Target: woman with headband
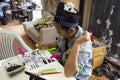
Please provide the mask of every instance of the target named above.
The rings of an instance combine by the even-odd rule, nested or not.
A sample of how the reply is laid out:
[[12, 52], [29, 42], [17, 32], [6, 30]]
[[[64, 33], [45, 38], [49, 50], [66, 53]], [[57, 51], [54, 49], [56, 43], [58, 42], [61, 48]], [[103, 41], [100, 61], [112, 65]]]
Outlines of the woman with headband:
[[53, 47], [57, 47], [57, 49], [58, 49], [56, 54], [61, 54], [61, 56], [59, 60], [60, 62], [64, 67], [65, 76], [68, 77], [73, 76], [78, 80], [88, 80], [88, 79], [92, 72], [91, 59], [92, 61], [92, 43], [90, 39], [90, 33], [87, 31], [85, 31], [78, 25], [79, 15], [78, 11], [74, 8], [74, 6], [71, 2], [69, 3], [60, 2], [57, 7], [55, 16], [54, 17], [54, 24], [57, 31], [57, 33], [61, 36], [58, 36], [56, 41], [51, 43], [40, 42], [38, 43], [41, 50], [42, 49]]

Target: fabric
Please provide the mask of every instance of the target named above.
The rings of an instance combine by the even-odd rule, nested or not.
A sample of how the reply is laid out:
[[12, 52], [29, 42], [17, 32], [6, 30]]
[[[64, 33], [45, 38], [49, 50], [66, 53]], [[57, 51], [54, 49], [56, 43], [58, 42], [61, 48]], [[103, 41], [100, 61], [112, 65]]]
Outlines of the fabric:
[[[91, 74], [92, 72], [91, 59], [92, 61], [92, 42], [90, 41], [88, 41], [86, 42], [82, 44], [81, 43], [79, 54], [77, 64], [78, 62], [78, 68], [79, 68], [76, 74], [74, 75], [76, 79], [81, 80], [87, 80]], [[74, 43], [77, 38], [81, 36], [84, 31], [80, 26], [76, 26], [78, 27], [78, 31], [77, 32], [74, 36], [72, 40], [69, 42], [67, 46], [68, 46], [70, 50], [72, 48]], [[58, 47], [58, 52], [62, 52], [62, 53], [66, 52], [66, 46], [65, 48], [66, 39], [60, 36], [59, 38], [58, 36], [58, 40], [57, 38], [59, 49]], [[64, 66], [65, 62], [65, 61], [62, 62]], [[63, 58], [64, 56], [66, 54], [63, 54]], [[65, 58], [64, 60], [66, 60]]]
[[58, 16], [56, 15], [54, 19], [56, 21], [64, 26], [69, 28], [72, 27], [76, 26], [77, 24], [78, 23], [74, 23], [68, 22], [66, 18], [62, 16]]
[[3, 0], [6, 2], [10, 2], [10, 0]]
[[10, 4], [9, 4], [5, 2], [0, 2], [0, 16], [4, 16], [3, 9], [4, 8], [6, 8], [6, 10], [10, 9]]
[[70, 2], [64, 3], [65, 2], [60, 2], [57, 7], [56, 14], [54, 18], [55, 21], [59, 23], [63, 26], [67, 28], [75, 27], [78, 23], [78, 22], [80, 15], [78, 11], [74, 8], [74, 4], [70, 3], [72, 2], [68, 3]]

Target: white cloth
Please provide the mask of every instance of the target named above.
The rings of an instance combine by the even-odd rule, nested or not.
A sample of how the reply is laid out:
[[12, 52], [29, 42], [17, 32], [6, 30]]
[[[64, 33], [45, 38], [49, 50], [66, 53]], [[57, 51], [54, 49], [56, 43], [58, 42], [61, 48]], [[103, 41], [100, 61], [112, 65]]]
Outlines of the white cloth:
[[3, 7], [7, 7], [5, 8], [8, 9], [10, 8], [10, 4], [9, 4], [5, 2], [0, 2], [0, 16], [3, 16]]

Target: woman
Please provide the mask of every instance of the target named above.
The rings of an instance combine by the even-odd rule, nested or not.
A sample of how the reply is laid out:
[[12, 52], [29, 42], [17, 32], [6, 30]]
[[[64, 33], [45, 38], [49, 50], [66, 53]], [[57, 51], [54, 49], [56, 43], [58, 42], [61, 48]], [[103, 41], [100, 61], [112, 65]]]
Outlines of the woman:
[[57, 7], [56, 14], [54, 18], [54, 24], [58, 34], [60, 35], [55, 42], [50, 43], [40, 42], [39, 45], [40, 49], [43, 49], [53, 47], [57, 47], [58, 49], [57, 54], [63, 53], [61, 55], [62, 58], [58, 61], [60, 61], [64, 67], [65, 76], [68, 77], [73, 76], [78, 80], [87, 80], [91, 74], [92, 72], [91, 60], [92, 58], [92, 44], [90, 38], [90, 33], [86, 31], [82, 31], [84, 30], [78, 25], [79, 15], [78, 11], [75, 9], [73, 4], [72, 3], [68, 3], [60, 2]]

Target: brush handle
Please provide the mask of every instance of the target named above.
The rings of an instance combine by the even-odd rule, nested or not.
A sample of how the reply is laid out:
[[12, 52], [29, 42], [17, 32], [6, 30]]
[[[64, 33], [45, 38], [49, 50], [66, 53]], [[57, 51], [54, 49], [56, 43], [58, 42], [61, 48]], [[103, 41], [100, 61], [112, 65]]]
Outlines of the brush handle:
[[33, 78], [34, 79], [43, 80], [47, 80], [39, 76], [29, 72], [25, 71], [25, 75], [26, 74]]

